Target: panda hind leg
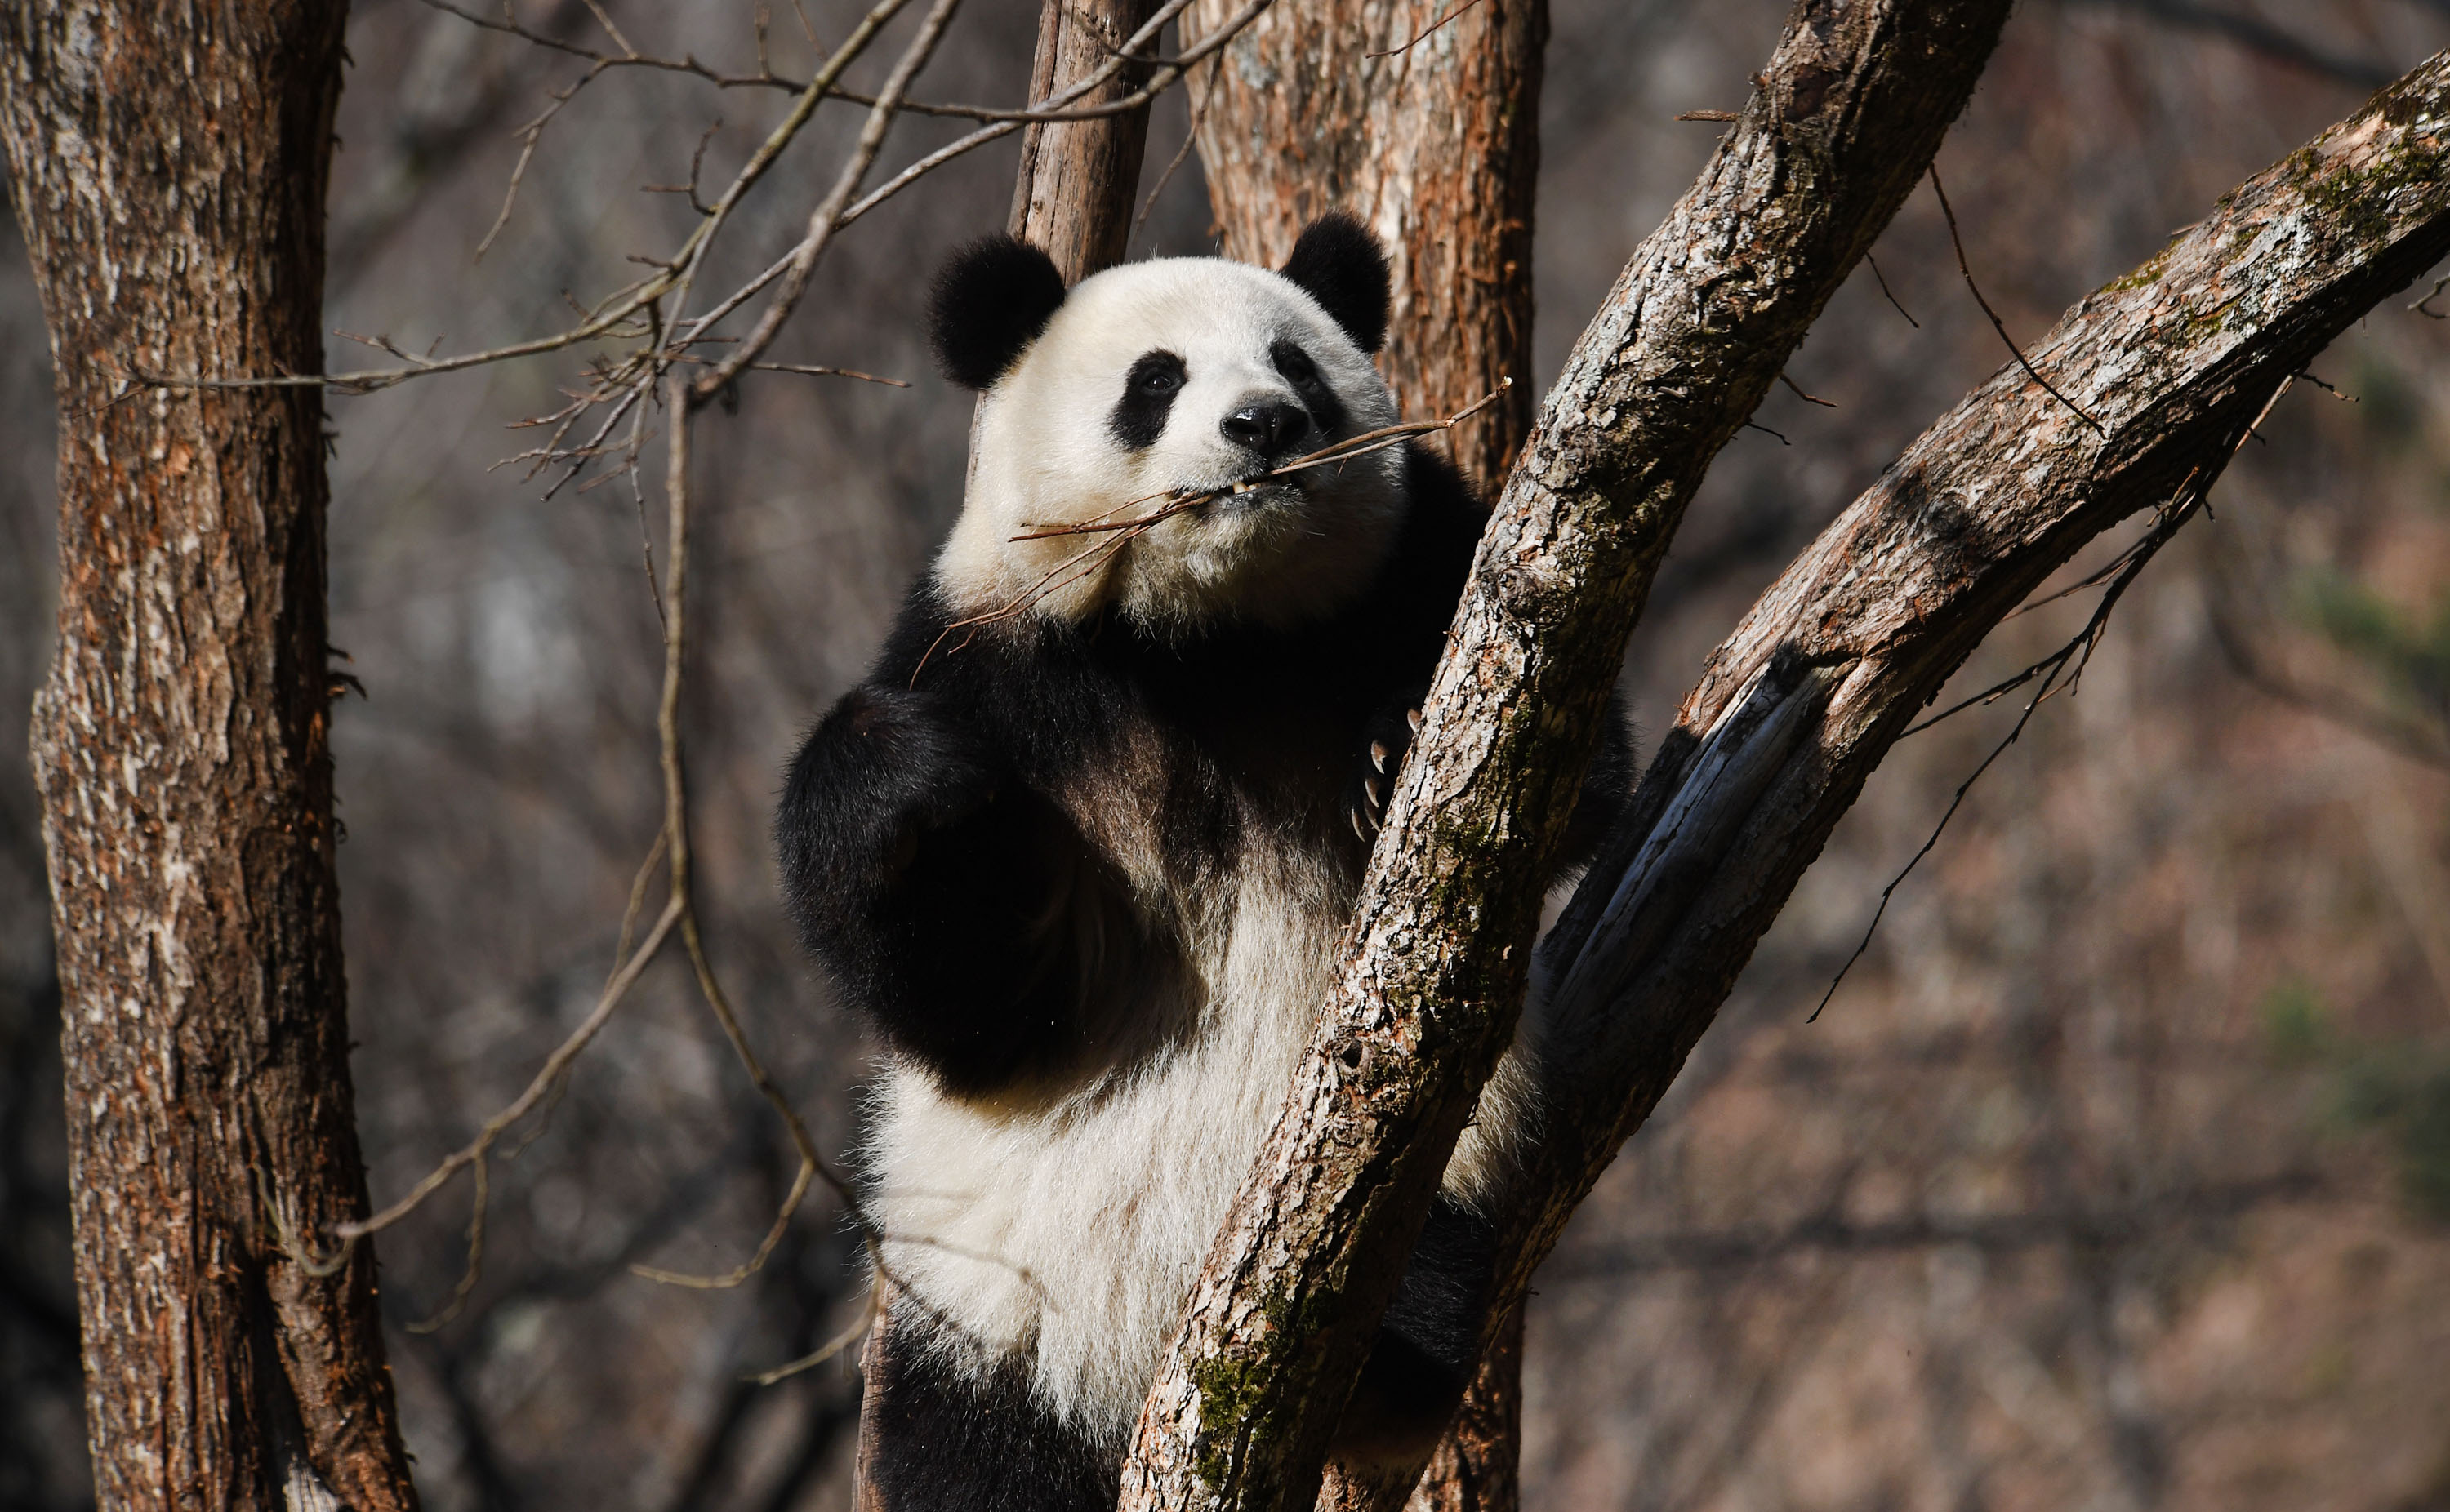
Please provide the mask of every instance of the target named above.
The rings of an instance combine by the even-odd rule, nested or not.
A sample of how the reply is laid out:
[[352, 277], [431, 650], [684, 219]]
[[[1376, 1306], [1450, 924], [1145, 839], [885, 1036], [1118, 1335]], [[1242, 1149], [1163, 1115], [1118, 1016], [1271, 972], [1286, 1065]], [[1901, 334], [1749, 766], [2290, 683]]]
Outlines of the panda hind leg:
[[1040, 1401], [1023, 1362], [1005, 1362], [982, 1378], [952, 1367], [919, 1342], [920, 1330], [946, 1326], [901, 1297], [862, 1360], [871, 1415], [862, 1472], [872, 1499], [861, 1504], [884, 1512], [1111, 1512], [1118, 1499], [1121, 1461], [1063, 1423]]
[[1477, 1365], [1477, 1347], [1493, 1280], [1496, 1249], [1494, 1229], [1462, 1204], [1442, 1192], [1436, 1199], [1336, 1433], [1332, 1453], [1350, 1469], [1365, 1470], [1373, 1464], [1413, 1462], [1432, 1447], [1450, 1421]]

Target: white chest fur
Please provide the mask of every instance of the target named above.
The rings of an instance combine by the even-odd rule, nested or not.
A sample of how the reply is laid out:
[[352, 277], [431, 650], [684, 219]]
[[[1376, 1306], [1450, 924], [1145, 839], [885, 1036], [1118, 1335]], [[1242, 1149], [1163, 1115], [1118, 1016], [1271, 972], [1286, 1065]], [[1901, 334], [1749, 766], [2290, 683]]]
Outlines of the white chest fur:
[[[1117, 1067], [1060, 1096], [1014, 1105], [948, 1096], [919, 1068], [894, 1066], [882, 1090], [869, 1148], [886, 1263], [916, 1300], [958, 1327], [929, 1338], [956, 1367], [996, 1357], [1030, 1357], [1045, 1401], [1096, 1441], [1122, 1449], [1197, 1270], [1275, 1115], [1326, 995], [1351, 899], [1322, 863], [1281, 853], [1237, 869], [1211, 937], [1191, 942], [1192, 1034], [1138, 1062]], [[1447, 1173], [1448, 1189], [1470, 1198], [1484, 1193], [1526, 1107], [1527, 1075], [1511, 1054], [1492, 1082]], [[1182, 1004], [1148, 1004], [1147, 1012], [1175, 1019]]]

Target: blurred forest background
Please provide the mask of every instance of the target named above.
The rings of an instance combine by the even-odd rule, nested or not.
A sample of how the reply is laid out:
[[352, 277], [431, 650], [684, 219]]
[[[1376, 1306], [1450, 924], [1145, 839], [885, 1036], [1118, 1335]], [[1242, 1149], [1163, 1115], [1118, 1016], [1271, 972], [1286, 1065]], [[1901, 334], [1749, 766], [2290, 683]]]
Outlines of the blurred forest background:
[[[1974, 791], [1823, 1016], [1805, 1021], [1889, 881], [2015, 714], [2008, 704], [1960, 717], [1900, 747], [1800, 889], [1663, 1108], [1633, 1143], [1549, 1263], [1529, 1320], [1525, 1504], [1538, 1509], [2450, 1509], [2450, 327], [2398, 300], [2369, 319], [2285, 399], [2193, 527], [2129, 595], [2078, 697], [2051, 704]], [[505, 458], [573, 368], [550, 359], [334, 400], [333, 636], [366, 690], [337, 714], [343, 884], [361, 1133], [384, 1201], [504, 1103], [593, 998], [660, 809], [651, 728], [661, 649], [626, 484], [544, 499]], [[434, 1512], [846, 1507], [857, 1378], [839, 1361], [765, 1389], [744, 1383], [858, 1315], [858, 1249], [820, 1191], [768, 1270], [736, 1291], [677, 1291], [632, 1276], [632, 1262], [723, 1270], [754, 1247], [794, 1159], [671, 957], [579, 1064], [547, 1127], [496, 1173], [484, 1272], [463, 1309], [427, 1331], [461, 1272], [465, 1210], [445, 1199], [382, 1237], [383, 1308], [422, 1490]], [[969, 402], [928, 373], [918, 322], [927, 271], [954, 242], [1003, 224], [1014, 169], [1008, 143], [931, 178], [844, 238], [778, 358], [909, 378], [912, 388], [766, 374], [700, 425], [699, 622], [690, 704], [702, 906], [750, 1032], [831, 1152], [851, 1142], [867, 1048], [796, 955], [777, 907], [765, 825], [795, 732], [856, 676], [960, 501]], [[710, 178], [740, 162], [782, 102], [645, 72], [599, 79], [548, 130], [498, 242], [472, 264], [518, 154], [515, 130], [585, 66], [406, 0], [359, 0], [336, 168], [328, 325], [457, 349], [542, 331], [689, 222], [679, 184], [704, 133]], [[2027, 0], [1941, 162], [1983, 289], [2021, 339], [2450, 37], [2450, 0]], [[0, 1508], [86, 1505], [48, 912], [24, 722], [51, 638], [52, 425], [44, 330], [12, 224], [0, 246]], [[1626, 688], [1656, 728], [1754, 594], [1918, 431], [2003, 359], [1924, 190], [1890, 229], [1846, 287], [1789, 371], [1826, 409], [1777, 389], [1695, 504], [1627, 662]], [[1541, 386], [1633, 247], [1686, 184], [1721, 128], [1673, 118], [1740, 106], [1787, 0], [1552, 0], [1538, 235]], [[1020, 102], [1038, 8], [973, 6], [922, 83], [923, 98]], [[749, 0], [613, 1], [641, 49], [754, 67]], [[1195, 156], [1157, 192], [1133, 255], [1204, 253], [1210, 216]], [[2073, 599], [2006, 625], [1952, 690], [1976, 689], [2063, 640], [2089, 607]], [[1197, 79], [1157, 109], [1146, 189], [1183, 143]], [[575, 39], [595, 26], [581, 0], [530, 0], [531, 23]], [[952, 136], [958, 122], [908, 120], [886, 169]], [[796, 236], [778, 195], [741, 239], [771, 252]], [[811, 48], [788, 12], [771, 29], [777, 68], [805, 68]], [[839, 37], [853, 8], [805, 0], [817, 37]]]

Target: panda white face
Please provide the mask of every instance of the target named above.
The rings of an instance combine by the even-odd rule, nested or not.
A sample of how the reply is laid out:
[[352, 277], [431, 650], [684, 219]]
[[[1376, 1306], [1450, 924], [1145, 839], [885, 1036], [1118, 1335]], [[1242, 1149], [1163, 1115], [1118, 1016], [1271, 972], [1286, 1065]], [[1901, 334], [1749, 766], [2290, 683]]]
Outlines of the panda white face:
[[[1325, 614], [1367, 586], [1401, 522], [1403, 453], [1391, 448], [1269, 478], [1271, 471], [1336, 441], [1396, 422], [1394, 403], [1361, 342], [1306, 288], [1281, 274], [1218, 259], [1176, 259], [1128, 264], [1093, 276], [1063, 296], [1040, 331], [984, 384], [965, 509], [937, 565], [938, 584], [962, 616], [1011, 610], [1077, 620], [1112, 608], [1157, 634], [1178, 634], [1228, 621], [1284, 626]], [[1120, 525], [1212, 491], [1219, 495], [1142, 529], [1047, 534], [1069, 527]], [[939, 346], [945, 345], [945, 295], [939, 290]], [[1380, 281], [1377, 322], [1384, 322], [1383, 264], [1372, 262]]]

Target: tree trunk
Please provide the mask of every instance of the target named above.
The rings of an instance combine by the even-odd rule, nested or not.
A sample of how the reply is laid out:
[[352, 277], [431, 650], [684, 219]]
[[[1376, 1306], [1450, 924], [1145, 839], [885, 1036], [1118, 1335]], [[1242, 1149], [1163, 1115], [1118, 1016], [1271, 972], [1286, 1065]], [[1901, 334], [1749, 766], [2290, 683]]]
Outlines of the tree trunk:
[[[1229, 45], [1217, 64], [1191, 86], [1194, 102], [1206, 98], [1197, 142], [1225, 257], [1277, 266], [1306, 222], [1329, 208], [1346, 208], [1369, 223], [1390, 250], [1393, 312], [1382, 365], [1406, 419], [1443, 417], [1466, 408], [1511, 378], [1514, 386], [1490, 409], [1449, 433], [1457, 463], [1484, 493], [1494, 495], [1530, 427], [1536, 402], [1531, 374], [1533, 217], [1538, 171], [1537, 117], [1548, 20], [1546, 0], [1480, 0], [1430, 32], [1454, 0], [1319, 0], [1272, 7]], [[1238, 9], [1234, 0], [1200, 0], [1185, 14], [1187, 38], [1212, 31]]]
[[[1484, 0], [1430, 31], [1453, 0], [1324, 0], [1272, 8], [1246, 29], [1191, 90], [1200, 107], [1198, 143], [1223, 256], [1272, 266], [1282, 263], [1303, 225], [1327, 208], [1347, 208], [1371, 225], [1390, 252], [1392, 316], [1381, 365], [1407, 419], [1460, 413], [1510, 378], [1513, 385], [1496, 404], [1447, 434], [1454, 459], [1484, 496], [1494, 496], [1530, 427], [1534, 407], [1532, 250], [1539, 157], [1538, 125], [1547, 0]], [[1512, 1512], [1519, 1500], [1520, 1317], [1510, 1324], [1517, 1348], [1489, 1350], [1454, 1424], [1410, 1502], [1415, 1512]], [[1235, 0], [1202, 0], [1185, 14], [1187, 39], [1225, 24]], [[1375, 1503], [1369, 1488], [1344, 1485], [1332, 1475], [1322, 1504], [1365, 1507]]]
[[[1122, 261], [1127, 248], [1150, 112], [1144, 106], [1114, 115], [1082, 121], [1040, 124], [1026, 126], [1009, 231], [1048, 252], [1068, 285]], [[1157, 0], [1044, 0], [1028, 99], [1041, 101], [1097, 71], [1157, 10]], [[1075, 105], [1090, 107], [1127, 96], [1146, 83], [1147, 69], [1128, 67]]]
[[1800, 0], [1749, 105], [1695, 186], [1637, 254], [1577, 345], [1492, 516], [1366, 879], [1336, 984], [1278, 1122], [1205, 1266], [1139, 1424], [1123, 1507], [1308, 1507], [1325, 1445], [1472, 1100], [1513, 1032], [1549, 862], [1599, 732], [1601, 713], [1653, 574], [1709, 461], [1753, 410], [1825, 302], [1920, 176], [1994, 46], [2009, 0]]
[[1986, 634], [2096, 533], [2147, 508], [2161, 511], [2148, 552], [2192, 513], [2279, 391], [2342, 331], [2450, 253], [2450, 53], [2440, 54], [2385, 89], [2356, 115], [2233, 191], [2153, 259], [2078, 302], [2022, 363], [2007, 364], [1931, 428], [1783, 573], [1716, 652], [1645, 775], [1620, 840], [1600, 859], [1543, 950], [1559, 989], [1559, 1071], [1545, 1139], [1503, 1263], [1518, 1290], [1596, 1177], [1663, 1095], [1760, 938], [1871, 772]]
[[134, 374], [232, 375], [320, 371], [325, 189], [346, 9], [331, 0], [233, 0], [167, 16], [146, 5], [11, 0], [0, 12], [0, 109], [13, 197], [48, 316], [60, 412], [60, 647], [32, 722], [63, 986], [75, 1250], [95, 1487], [105, 1512], [346, 1504], [360, 1512], [410, 1512], [415, 1503], [378, 1329], [372, 1252], [363, 1245], [323, 1277], [293, 1259], [282, 1231], [314, 1236], [366, 1211], [347, 1056], [328, 732], [322, 400], [312, 386], [217, 392], [131, 382]]

